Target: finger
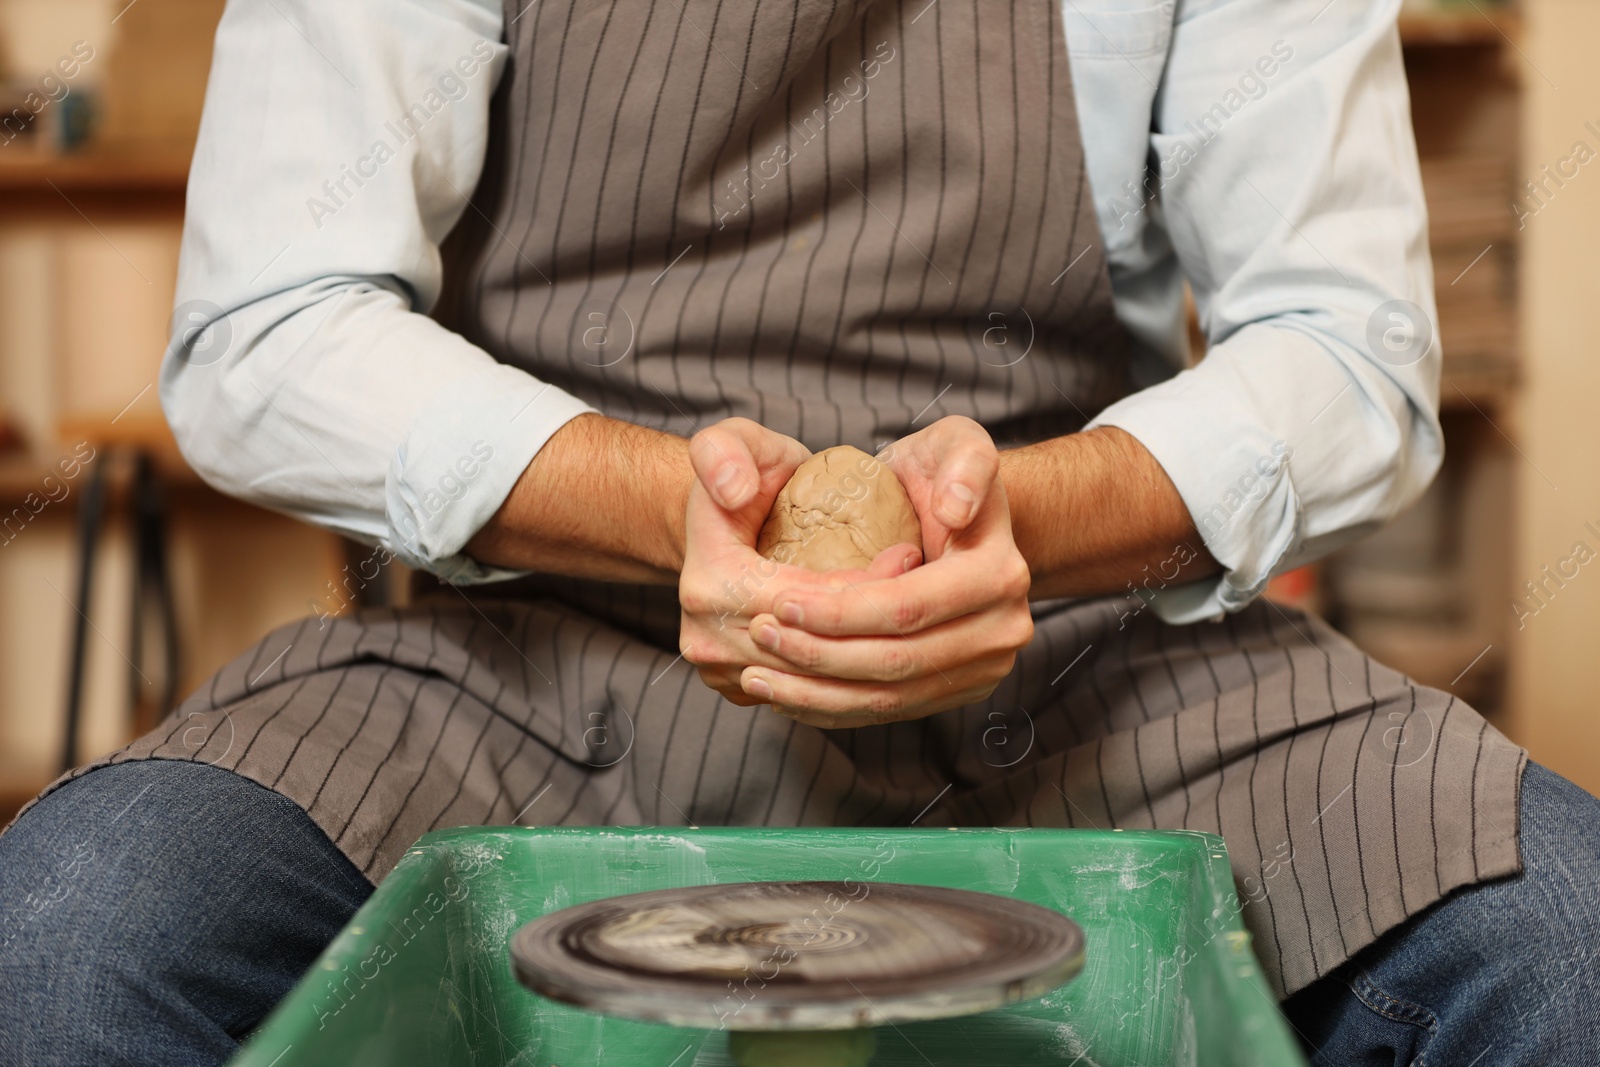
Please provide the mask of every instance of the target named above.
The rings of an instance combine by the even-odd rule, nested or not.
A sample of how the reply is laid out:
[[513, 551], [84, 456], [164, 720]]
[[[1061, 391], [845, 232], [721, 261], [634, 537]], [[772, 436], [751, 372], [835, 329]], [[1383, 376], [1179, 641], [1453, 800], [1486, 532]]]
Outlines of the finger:
[[[683, 658], [700, 671], [703, 678], [708, 678], [718, 672], [724, 672], [731, 680], [727, 684], [736, 690], [739, 686], [737, 676], [742, 669], [752, 665], [799, 673], [803, 673], [804, 669], [782, 657], [760, 647], [746, 628], [729, 626], [713, 636], [684, 641]], [[707, 684], [714, 688], [721, 688], [708, 680]]]
[[697, 645], [685, 643], [682, 656], [696, 671], [702, 683], [732, 702], [741, 706], [754, 706], [765, 701], [745, 693], [742, 688], [741, 675], [750, 666], [799, 673], [793, 665], [754, 646], [747, 639], [743, 643], [749, 651], [741, 652], [735, 647], [739, 642], [725, 639], [714, 643], [702, 642]]
[[994, 690], [998, 683], [949, 680], [936, 677], [897, 685], [839, 681], [750, 668], [742, 676], [745, 693], [765, 698], [777, 710], [808, 725], [824, 728], [854, 727], [918, 718], [981, 700]]
[[986, 430], [972, 419], [962, 416], [949, 416], [895, 443], [883, 456], [883, 461], [890, 466], [910, 492], [924, 522], [926, 543], [928, 523], [943, 526], [946, 531], [963, 529], [982, 513], [995, 488], [999, 466], [998, 453]]
[[689, 451], [692, 466], [698, 478], [718, 505], [726, 510], [737, 510], [755, 496], [759, 489], [759, 468], [749, 446], [740, 436], [727, 432], [719, 425], [701, 431], [691, 438]]
[[899, 576], [922, 563], [922, 552], [920, 548], [908, 543], [894, 545], [885, 549], [876, 556], [864, 573], [864, 577], [869, 580]]
[[1033, 637], [1032, 616], [1021, 609], [970, 615], [906, 637], [824, 637], [780, 624], [773, 616], [761, 615], [752, 620], [749, 632], [753, 641], [771, 657], [779, 658], [779, 669], [813, 676], [860, 681], [902, 682], [962, 669], [968, 665], [1008, 660]]
[[785, 625], [803, 628], [814, 635], [837, 636], [906, 635], [1025, 596], [1031, 579], [1026, 564], [1015, 551], [1001, 553], [980, 551], [937, 559], [897, 577], [864, 582], [852, 581], [841, 591], [798, 584], [784, 589], [772, 598], [772, 613]]
[[[874, 581], [874, 573], [865, 568], [834, 571], [815, 571], [766, 559], [747, 546], [738, 545], [721, 552], [712, 566], [686, 568], [679, 581], [679, 601], [682, 609], [681, 626], [686, 642], [692, 637], [696, 651], [712, 650], [726, 639], [737, 641], [755, 615], [772, 613], [774, 601], [796, 590], [809, 589], [823, 592], [848, 590], [851, 584]], [[714, 507], [704, 508], [699, 516], [709, 522], [722, 522], [729, 517]], [[893, 555], [875, 564], [881, 576], [897, 573]], [[749, 645], [738, 645], [735, 652], [740, 655], [754, 654]]]
[[761, 705], [766, 702], [742, 692], [740, 678], [740, 671], [736, 669], [720, 668], [701, 668], [699, 674], [702, 682], [729, 702], [741, 707], [752, 707]]
[[773, 596], [779, 596], [786, 588], [808, 588], [835, 592], [847, 589], [853, 583], [857, 584], [900, 576], [923, 562], [922, 549], [908, 542], [891, 546], [878, 553], [867, 567], [816, 571], [788, 564], [780, 574], [786, 584], [773, 590]]
[[696, 475], [713, 499], [725, 510], [735, 511], [747, 505], [775, 481], [779, 487], [810, 454], [799, 442], [764, 428], [749, 419], [734, 418], [722, 421], [695, 434], [690, 443], [690, 459]]
[[999, 467], [997, 451], [988, 433], [975, 421], [962, 417], [946, 417], [929, 428], [930, 443], [939, 460], [937, 473], [933, 479], [932, 499], [936, 517], [951, 530], [965, 529], [978, 514], [994, 483]]
[[[785, 659], [767, 652], [751, 643], [744, 642], [748, 650], [743, 652], [733, 648], [719, 650], [714, 654], [684, 658], [704, 674], [708, 672], [729, 672], [731, 677], [736, 677], [741, 670], [748, 666], [756, 666], [798, 673], [805, 673], [804, 669]], [[738, 688], [737, 680], [729, 683], [734, 688]]]

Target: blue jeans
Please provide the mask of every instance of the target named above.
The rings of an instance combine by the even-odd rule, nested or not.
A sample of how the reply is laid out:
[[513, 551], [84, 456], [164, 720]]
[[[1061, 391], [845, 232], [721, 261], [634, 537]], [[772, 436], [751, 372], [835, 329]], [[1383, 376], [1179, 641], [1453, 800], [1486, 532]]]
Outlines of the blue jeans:
[[98, 769], [54, 791], [0, 837], [0, 1063], [18, 1067], [157, 1064], [179, 1067], [221, 1064], [288, 991], [374, 889], [298, 806], [247, 778], [200, 763], [143, 760]]
[[[289, 989], [371, 892], [371, 886], [296, 805], [233, 772], [188, 762], [132, 762], [94, 771], [52, 793], [0, 838], [0, 1060], [9, 1065], [220, 1064]], [[1460, 892], [1408, 923], [1284, 1005], [1318, 1064], [1453, 1067], [1594, 1067], [1600, 1059], [1600, 801], [1531, 763], [1521, 797], [1524, 874]]]
[[1291, 998], [1283, 1008], [1313, 1054], [1312, 1066], [1413, 1064], [1417, 1067], [1596, 1067], [1600, 1061], [1600, 800], [1531, 761], [1523, 777], [1520, 807], [1520, 841], [1525, 870], [1521, 875], [1465, 889], [1396, 929], [1334, 973]]

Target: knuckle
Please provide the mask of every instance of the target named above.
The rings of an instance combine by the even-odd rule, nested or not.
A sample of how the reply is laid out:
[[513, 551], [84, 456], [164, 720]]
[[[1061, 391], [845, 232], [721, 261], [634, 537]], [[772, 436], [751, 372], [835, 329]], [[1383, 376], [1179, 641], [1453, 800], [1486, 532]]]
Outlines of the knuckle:
[[989, 440], [989, 435], [979, 422], [966, 415], [953, 414], [940, 421], [950, 430], [981, 437], [985, 441]]
[[902, 703], [898, 693], [891, 689], [874, 689], [868, 693], [865, 699], [863, 710], [874, 716], [891, 716], [902, 708]]
[[1013, 651], [1024, 647], [1030, 643], [1035, 633], [1035, 626], [1031, 614], [1025, 611], [1017, 613], [1012, 622], [1006, 629], [1005, 647]]
[[1031, 572], [1025, 560], [1021, 557], [1020, 552], [1012, 555], [1001, 571], [1001, 585], [1008, 599], [1014, 599], [1026, 596], [1031, 586]]
[[827, 716], [818, 714], [810, 709], [802, 706], [787, 705], [782, 707], [774, 706], [776, 712], [802, 725], [825, 730], [835, 726]]
[[695, 617], [703, 617], [715, 613], [715, 593], [708, 583], [691, 580], [680, 581], [679, 592], [680, 606], [686, 614]]
[[720, 670], [737, 663], [730, 648], [722, 642], [712, 641], [703, 641], [684, 648], [684, 658], [695, 666]]
[[1002, 680], [1009, 676], [1014, 668], [1017, 657], [1016, 652], [1007, 652], [997, 661], [993, 677], [993, 683], [988, 686], [988, 691], [985, 695], [992, 693]]
[[919, 629], [923, 614], [921, 604], [916, 600], [905, 599], [892, 605], [888, 614], [892, 624], [899, 631]]
[[691, 455], [701, 459], [708, 458], [707, 452], [714, 457], [715, 453], [716, 439], [719, 435], [718, 426], [712, 426], [701, 429], [690, 437], [689, 448]]
[[804, 669], [815, 669], [821, 665], [822, 653], [814, 642], [806, 639], [804, 635], [792, 633], [786, 634], [778, 655], [791, 663]]
[[821, 599], [810, 597], [795, 597], [795, 602], [801, 605], [804, 615], [804, 628], [811, 633], [838, 634], [843, 628], [843, 613], [839, 606], [831, 599]]
[[833, 598], [821, 614], [822, 624], [830, 635], [849, 635], [854, 628], [864, 632], [867, 628], [852, 618], [850, 611], [840, 598]]
[[913, 670], [913, 651], [903, 643], [897, 643], [886, 650], [881, 663], [881, 675], [889, 680], [899, 681], [907, 678]]

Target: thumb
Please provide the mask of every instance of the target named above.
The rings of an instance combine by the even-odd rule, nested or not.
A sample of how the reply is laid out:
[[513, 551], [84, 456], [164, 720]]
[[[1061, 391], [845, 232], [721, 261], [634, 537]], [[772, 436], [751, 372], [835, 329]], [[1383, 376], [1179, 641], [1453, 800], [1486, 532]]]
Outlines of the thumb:
[[726, 511], [738, 511], [764, 492], [763, 487], [769, 476], [778, 475], [780, 486], [810, 454], [804, 447], [792, 439], [769, 430], [748, 419], [735, 418], [725, 420], [701, 431], [691, 438], [689, 450], [691, 463], [698, 479], [715, 502]]
[[998, 455], [991, 438], [981, 426], [971, 420], [953, 417], [942, 420], [930, 428], [931, 442], [939, 459], [932, 492], [935, 515], [950, 530], [961, 530], [970, 525], [989, 495], [998, 474]]
[[878, 579], [898, 577], [922, 563], [923, 555], [919, 548], [909, 543], [901, 543], [885, 549], [876, 556], [866, 571], [866, 578], [871, 579]]

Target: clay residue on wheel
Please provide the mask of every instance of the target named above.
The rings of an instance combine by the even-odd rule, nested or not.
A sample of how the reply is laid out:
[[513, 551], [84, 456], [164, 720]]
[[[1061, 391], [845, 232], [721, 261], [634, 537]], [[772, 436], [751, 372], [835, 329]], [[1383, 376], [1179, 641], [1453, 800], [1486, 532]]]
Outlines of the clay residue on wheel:
[[837, 446], [818, 453], [801, 465], [779, 494], [758, 539], [757, 549], [764, 557], [818, 571], [866, 568], [880, 551], [903, 542], [921, 547], [920, 523], [906, 491], [893, 471], [870, 455], [851, 446]]

